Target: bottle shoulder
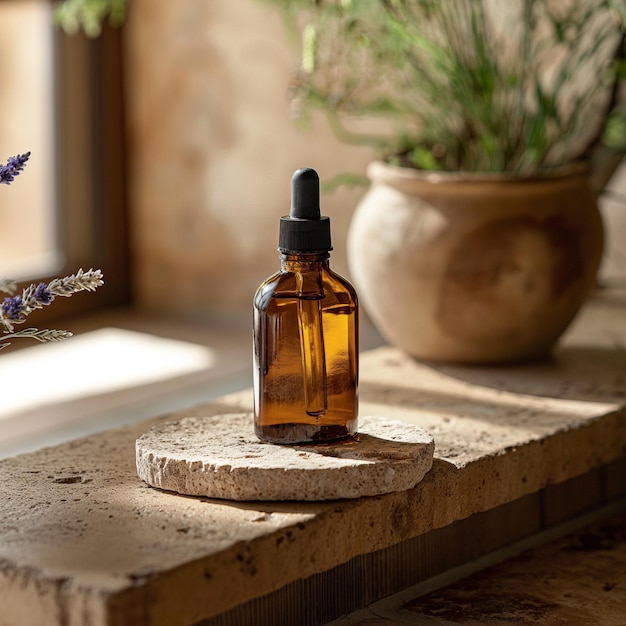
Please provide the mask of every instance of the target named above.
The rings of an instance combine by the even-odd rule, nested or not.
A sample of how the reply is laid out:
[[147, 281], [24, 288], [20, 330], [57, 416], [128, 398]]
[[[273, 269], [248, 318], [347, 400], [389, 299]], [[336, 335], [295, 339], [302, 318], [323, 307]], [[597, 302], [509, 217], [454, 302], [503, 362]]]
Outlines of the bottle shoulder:
[[293, 299], [323, 299], [329, 301], [337, 299], [357, 303], [356, 291], [349, 281], [326, 266], [315, 272], [303, 273], [281, 270], [268, 277], [258, 288], [255, 295], [254, 301], [256, 308], [266, 308], [270, 300], [278, 298]]
[[354, 287], [348, 279], [330, 269], [331, 268], [327, 268], [326, 276], [329, 283], [337, 286], [337, 289], [345, 290], [353, 296], [356, 301], [357, 296], [356, 291]]

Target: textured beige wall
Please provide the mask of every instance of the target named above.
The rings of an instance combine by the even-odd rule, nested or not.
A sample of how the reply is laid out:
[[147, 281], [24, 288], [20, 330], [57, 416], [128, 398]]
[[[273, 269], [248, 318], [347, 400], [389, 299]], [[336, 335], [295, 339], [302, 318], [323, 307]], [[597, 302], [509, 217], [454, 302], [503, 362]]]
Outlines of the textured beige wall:
[[[131, 200], [133, 211], [135, 278], [140, 306], [193, 313], [250, 311], [252, 295], [260, 282], [278, 268], [277, 243], [278, 218], [289, 211], [290, 177], [299, 166], [315, 167], [323, 179], [340, 172], [363, 172], [372, 155], [368, 149], [346, 146], [335, 139], [321, 116], [308, 132], [297, 128], [288, 116], [287, 87], [299, 59], [275, 10], [257, 0], [133, 0], [127, 31], [129, 123], [132, 152]], [[363, 188], [322, 196], [322, 210], [332, 218], [334, 245], [332, 267], [346, 275], [345, 238], [350, 216]]]

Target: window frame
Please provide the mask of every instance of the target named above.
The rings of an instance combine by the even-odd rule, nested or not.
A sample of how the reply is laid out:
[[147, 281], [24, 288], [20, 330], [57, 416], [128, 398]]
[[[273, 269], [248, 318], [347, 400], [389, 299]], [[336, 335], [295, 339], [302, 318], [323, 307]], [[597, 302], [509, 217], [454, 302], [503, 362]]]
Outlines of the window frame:
[[81, 33], [68, 35], [59, 27], [54, 26], [54, 141], [56, 196], [56, 235], [62, 263], [51, 275], [34, 276], [20, 283], [19, 287], [75, 273], [79, 269], [100, 268], [106, 283], [93, 293], [76, 295], [71, 298], [56, 298], [54, 305], [37, 312], [36, 325], [40, 327], [57, 319], [81, 315], [131, 303], [130, 240], [126, 181], [127, 177], [124, 102], [123, 29], [105, 26], [99, 38], [90, 39]]

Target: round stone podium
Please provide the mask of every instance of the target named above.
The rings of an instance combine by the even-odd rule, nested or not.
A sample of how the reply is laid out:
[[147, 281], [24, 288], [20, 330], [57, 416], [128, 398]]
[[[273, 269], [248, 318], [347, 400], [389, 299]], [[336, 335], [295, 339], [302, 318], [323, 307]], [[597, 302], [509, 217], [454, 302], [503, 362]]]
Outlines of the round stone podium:
[[136, 464], [139, 477], [153, 487], [186, 495], [242, 501], [251, 500], [275, 501], [280, 500], [313, 501], [354, 498], [410, 489], [419, 483], [433, 465], [434, 437], [417, 425], [380, 417], [359, 417], [359, 432], [356, 439], [326, 444], [296, 445], [279, 445], [262, 442], [254, 434], [252, 413], [233, 413], [203, 417], [189, 417], [156, 426], [136, 440]]

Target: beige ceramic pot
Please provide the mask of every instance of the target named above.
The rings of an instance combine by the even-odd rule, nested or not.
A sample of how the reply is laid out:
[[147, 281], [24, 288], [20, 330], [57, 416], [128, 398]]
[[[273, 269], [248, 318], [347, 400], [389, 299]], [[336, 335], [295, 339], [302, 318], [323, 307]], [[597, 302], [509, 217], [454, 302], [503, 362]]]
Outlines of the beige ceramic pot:
[[543, 177], [525, 178], [485, 174], [430, 173], [373, 162], [367, 171], [372, 185], [357, 208], [348, 235], [348, 253], [351, 275], [365, 310], [388, 341], [418, 358], [452, 362], [489, 363], [527, 360], [546, 355], [572, 320], [593, 287], [602, 251], [603, 239], [602, 223], [590, 184], [588, 168], [578, 164]]

